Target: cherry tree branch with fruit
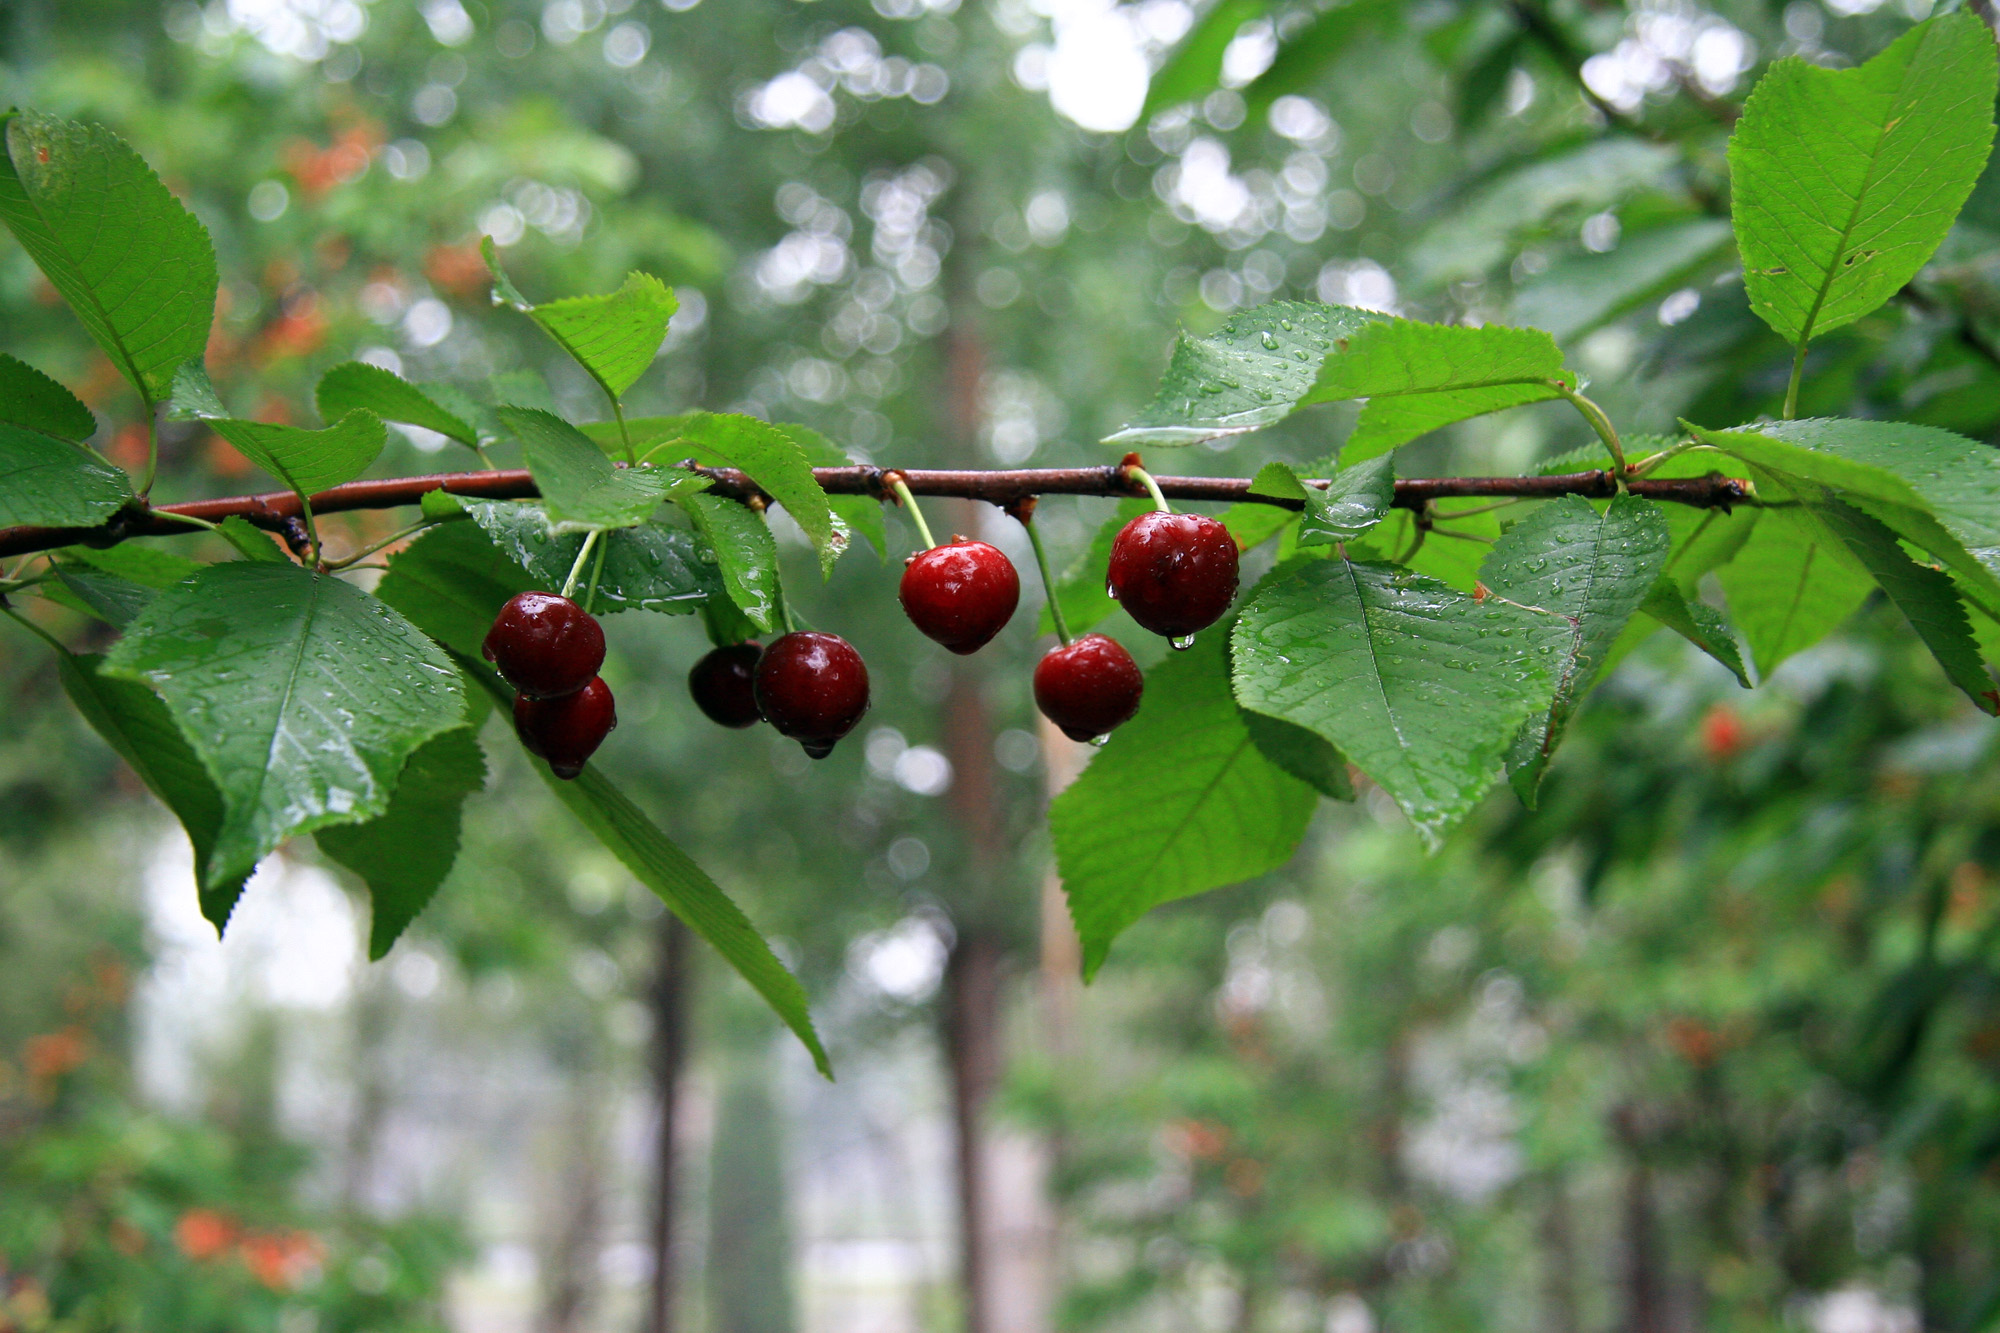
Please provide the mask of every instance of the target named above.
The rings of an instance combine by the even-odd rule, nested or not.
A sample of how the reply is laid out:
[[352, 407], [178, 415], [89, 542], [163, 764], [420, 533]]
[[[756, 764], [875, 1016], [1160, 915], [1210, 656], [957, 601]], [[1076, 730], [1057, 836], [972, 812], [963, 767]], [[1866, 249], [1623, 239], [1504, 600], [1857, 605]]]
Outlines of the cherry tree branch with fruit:
[[[993, 544], [931, 538], [920, 497], [985, 499], [1024, 524], [1046, 594], [1047, 648], [1027, 685], [1053, 725], [1104, 747], [1050, 810], [1052, 841], [1090, 973], [1125, 926], [1157, 904], [1265, 873], [1293, 855], [1321, 796], [1351, 800], [1360, 780], [1379, 786], [1435, 847], [1503, 780], [1531, 807], [1569, 721], [1595, 684], [1652, 632], [1668, 628], [1749, 688], [1877, 593], [1902, 611], [1948, 685], [1984, 714], [2000, 709], [2000, 451], [1931, 426], [1793, 418], [1812, 340], [1865, 316], [1900, 290], [1936, 250], [1991, 152], [1994, 39], [1970, 12], [1921, 22], [1870, 63], [1844, 71], [1779, 60], [1750, 99], [1731, 139], [1733, 222], [1748, 303], [1797, 353], [1778, 420], [1681, 424], [1665, 439], [1622, 435], [1547, 334], [1533, 328], [1440, 325], [1339, 306], [1277, 301], [1178, 340], [1153, 400], [1107, 440], [1103, 466], [949, 471], [873, 467], [807, 427], [712, 412], [632, 418], [623, 397], [661, 350], [675, 295], [641, 272], [610, 294], [531, 302], [485, 245], [495, 301], [537, 324], [602, 390], [609, 418], [589, 423], [463, 385], [417, 384], [358, 361], [333, 367], [317, 385], [318, 430], [233, 416], [202, 365], [218, 276], [207, 234], [132, 150], [105, 132], [29, 111], [0, 117], [0, 216], [140, 397], [148, 416], [201, 422], [285, 487], [269, 494], [155, 505], [152, 451], [135, 481], [89, 447], [99, 423], [66, 387], [21, 362], [0, 356], [0, 610], [46, 642], [77, 709], [181, 820], [194, 846], [202, 910], [221, 929], [257, 860], [301, 834], [369, 883], [378, 957], [439, 888], [439, 858], [411, 856], [484, 781], [481, 725], [501, 707], [559, 801], [754, 986], [826, 1066], [801, 987], [726, 893], [589, 761], [616, 721], [600, 618], [631, 611], [697, 617], [712, 647], [688, 680], [696, 708], [730, 729], [767, 724], [825, 758], [869, 708], [870, 674], [852, 643], [799, 622], [766, 513], [780, 506], [809, 541], [822, 577], [861, 541], [891, 557], [883, 505], [909, 509], [923, 546], [901, 564], [899, 598], [915, 627], [956, 654], [988, 646], [1020, 609], [1020, 574]], [[1455, 422], [1549, 401], [1581, 412], [1595, 442], [1524, 477], [1397, 477], [1397, 450]], [[1302, 469], [1271, 459], [1247, 479], [1152, 474], [1164, 451], [1253, 432], [1342, 400], [1361, 407], [1340, 449]], [[1076, 564], [1058, 576], [1033, 521], [1037, 498], [1052, 494], [1119, 500]], [[435, 432], [469, 449], [480, 470], [360, 481], [384, 449], [387, 422]], [[327, 548], [319, 520], [336, 511], [416, 507], [403, 530], [344, 552]], [[1116, 610], [1175, 648], [1148, 670], [1100, 626]], [[116, 637], [103, 654], [70, 648], [77, 624], [37, 604], [100, 620]], [[221, 560], [195, 560], [149, 538], [178, 538]], [[498, 448], [520, 451], [523, 468], [494, 467]]]

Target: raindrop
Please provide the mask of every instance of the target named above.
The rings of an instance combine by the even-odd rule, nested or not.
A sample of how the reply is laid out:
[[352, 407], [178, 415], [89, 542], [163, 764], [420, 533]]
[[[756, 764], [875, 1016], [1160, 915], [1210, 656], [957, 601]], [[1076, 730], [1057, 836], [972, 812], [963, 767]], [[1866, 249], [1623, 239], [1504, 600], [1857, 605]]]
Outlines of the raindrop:
[[1224, 393], [1224, 386], [1218, 383], [1206, 383], [1201, 386], [1201, 391], [1206, 394], [1214, 395]]
[[1177, 651], [1184, 651], [1192, 647], [1196, 638], [1192, 635], [1169, 638], [1169, 647]]
[[1294, 327], [1291, 321], [1287, 319], [1281, 319], [1278, 326], [1284, 331], [1289, 332], [1293, 331]]
[[1268, 350], [1278, 350], [1280, 345], [1278, 340], [1275, 335], [1266, 330], [1262, 335], [1261, 340], [1264, 347]]
[[1101, 748], [1107, 744], [1109, 738], [1108, 733], [1091, 738], [1087, 743], [1094, 747]]

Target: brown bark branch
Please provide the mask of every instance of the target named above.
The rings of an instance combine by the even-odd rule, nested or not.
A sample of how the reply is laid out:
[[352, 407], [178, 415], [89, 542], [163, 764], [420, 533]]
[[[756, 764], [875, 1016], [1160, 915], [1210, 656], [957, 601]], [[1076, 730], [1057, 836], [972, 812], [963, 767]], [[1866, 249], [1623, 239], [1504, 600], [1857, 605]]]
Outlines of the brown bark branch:
[[[196, 529], [169, 516], [177, 513], [212, 523], [237, 515], [263, 529], [279, 532], [302, 512], [298, 497], [289, 491], [126, 510], [104, 526], [65, 528], [19, 527], [0, 529], [0, 558], [74, 545], [109, 546], [133, 537], [184, 535]], [[1115, 466], [1002, 470], [899, 469], [914, 495], [963, 497], [1005, 506], [1037, 494], [1144, 497], [1144, 489]], [[526, 469], [439, 474], [348, 483], [311, 497], [314, 515], [415, 505], [428, 492], [440, 490], [466, 498], [525, 499], [538, 497], [537, 486]], [[1547, 498], [1569, 495], [1609, 499], [1617, 490], [1610, 471], [1589, 471], [1551, 476], [1414, 478], [1395, 481], [1395, 505], [1418, 510], [1433, 500], [1456, 497]], [[1727, 509], [1753, 498], [1746, 482], [1715, 475], [1689, 479], [1632, 479], [1626, 484], [1633, 495], [1698, 507]], [[1247, 478], [1156, 476], [1165, 496], [1182, 501], [1254, 502], [1298, 509], [1299, 501], [1250, 494]], [[828, 493], [885, 497], [881, 467], [848, 466], [814, 469], [815, 477]], [[715, 482], [712, 493], [740, 500], [764, 493], [738, 469], [697, 468]]]

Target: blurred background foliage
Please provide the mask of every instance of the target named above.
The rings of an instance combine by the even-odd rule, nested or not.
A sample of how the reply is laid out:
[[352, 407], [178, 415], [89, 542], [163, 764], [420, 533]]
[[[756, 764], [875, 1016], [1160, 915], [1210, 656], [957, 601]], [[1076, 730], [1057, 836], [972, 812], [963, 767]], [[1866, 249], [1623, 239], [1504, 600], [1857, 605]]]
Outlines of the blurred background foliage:
[[[222, 946], [193, 914], [184, 840], [63, 703], [48, 655], [16, 633], [0, 652], [0, 1330], [898, 1330], [1778, 1330], [1867, 1333], [2000, 1327], [2000, 900], [1991, 737], [1877, 606], [1752, 694], [1658, 638], [1628, 660], [1581, 718], [1534, 814], [1502, 795], [1432, 860], [1385, 800], [1324, 809], [1304, 852], [1278, 875], [1154, 913], [1082, 992], [1040, 821], [1048, 792], [1083, 756], [1033, 723], [1031, 613], [975, 660], [951, 659], [907, 626], [889, 591], [912, 531], [893, 516], [888, 562], [861, 548], [818, 587], [801, 539], [785, 548], [802, 611], [857, 643], [876, 676], [874, 714], [821, 765], [766, 732], [721, 733], [692, 714], [680, 682], [705, 643], [693, 622], [616, 617], [607, 671], [624, 717], [604, 761], [747, 907], [805, 978], [843, 1079], [824, 1086], [736, 983], [689, 952], [651, 900], [559, 813], [504, 742], [450, 883], [384, 964], [360, 964], [357, 899], [304, 845], [272, 859]], [[209, 226], [225, 277], [208, 364], [238, 414], [310, 424], [317, 373], [352, 356], [482, 393], [495, 377], [538, 377], [572, 416], [600, 415], [594, 388], [523, 322], [489, 306], [475, 239], [493, 234], [531, 298], [607, 290], [638, 266], [680, 291], [665, 355], [627, 399], [635, 413], [702, 406], [809, 423], [859, 457], [887, 464], [1042, 465], [1110, 461], [1096, 441], [1149, 396], [1173, 332], [1276, 297], [1551, 328], [1627, 430], [1747, 421], [1781, 402], [1790, 353], [1747, 311], [1728, 233], [1727, 128], [1760, 69], [1782, 55], [1853, 64], [1927, 13], [1929, 0], [1347, 0], [1136, 0], [10, 0], [0, 15], [0, 100], [106, 124], [131, 141]], [[1937, 259], [1887, 308], [1815, 344], [1803, 410], [2000, 432], [2000, 176], [1991, 170]], [[143, 458], [136, 403], [12, 242], [0, 244], [0, 346], [58, 375], [97, 410], [106, 453]], [[1405, 451], [1403, 472], [1525, 470], [1586, 440], [1556, 407], [1458, 426]], [[1323, 458], [1348, 424], [1339, 409], [1153, 464], [1242, 475], [1264, 457]], [[204, 429], [164, 431], [168, 499], [262, 488], [265, 479]], [[1041, 511], [1060, 568], [1081, 553], [1112, 502], [1054, 500]], [[439, 437], [400, 432], [383, 473], [474, 467]], [[967, 503], [931, 516], [1026, 557], [1018, 527]], [[352, 538], [387, 537], [395, 515], [353, 516]], [[675, 1145], [661, 1228], [661, 1137]], [[96, 631], [43, 608], [72, 643]]]

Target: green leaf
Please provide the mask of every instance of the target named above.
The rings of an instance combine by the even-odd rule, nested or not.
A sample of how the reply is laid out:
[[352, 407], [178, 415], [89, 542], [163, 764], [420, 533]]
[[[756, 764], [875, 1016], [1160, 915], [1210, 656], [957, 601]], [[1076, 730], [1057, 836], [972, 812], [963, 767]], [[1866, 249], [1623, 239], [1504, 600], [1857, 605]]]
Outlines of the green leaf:
[[1559, 396], [1547, 381], [1565, 376], [1561, 351], [1545, 331], [1493, 325], [1478, 328], [1425, 324], [1396, 318], [1378, 322], [1337, 343], [1300, 405], [1363, 397], [1368, 399], [1341, 455], [1349, 466], [1390, 451], [1444, 425], [1502, 409]]
[[778, 625], [781, 596], [776, 543], [764, 518], [737, 501], [695, 493], [679, 499], [715, 555], [724, 587], [730, 598], [761, 631], [770, 632]]
[[630, 527], [645, 521], [657, 508], [668, 487], [665, 480], [649, 470], [616, 467], [595, 443], [557, 415], [535, 409], [504, 407], [497, 411], [502, 422], [522, 443], [528, 467], [541, 492], [546, 512], [558, 532], [595, 528]]
[[741, 910], [702, 869], [648, 819], [645, 814], [595, 768], [587, 767], [575, 781], [562, 781], [537, 764], [552, 792], [638, 879], [659, 895], [671, 911], [718, 951], [763, 998], [809, 1050], [820, 1073], [831, 1079], [832, 1064], [813, 1027], [803, 987], [778, 959]]
[[223, 798], [161, 699], [146, 685], [107, 674], [101, 656], [74, 656], [65, 652], [57, 657], [61, 685], [85, 720], [121, 757], [182, 824], [192, 844], [202, 915], [222, 933], [250, 868], [235, 874], [204, 881], [202, 871], [210, 862], [224, 820]]
[[116, 628], [124, 628], [157, 596], [156, 591], [117, 575], [67, 562], [59, 562], [54, 567], [55, 581], [39, 585], [41, 593], [50, 600], [95, 617]]
[[97, 430], [97, 422], [90, 410], [63, 385], [35, 368], [8, 355], [0, 354], [0, 424], [80, 443], [89, 439]]
[[[675, 446], [675, 461], [690, 457], [702, 465], [738, 468], [785, 509], [800, 526], [817, 551], [824, 577], [847, 546], [848, 536], [812, 470], [816, 464], [804, 440], [793, 432], [809, 433], [818, 446], [824, 446], [820, 465], [840, 465], [848, 461], [822, 438], [802, 427], [777, 426], [746, 415], [697, 412], [676, 417], [639, 419], [628, 423], [636, 446], [646, 450], [666, 443]], [[606, 449], [616, 447], [616, 423], [597, 423], [589, 430]], [[883, 534], [880, 547], [886, 551], [886, 529], [882, 522], [879, 502], [871, 500], [874, 528]], [[825, 450], [832, 450], [833, 461], [825, 460]]]
[[1842, 541], [1904, 615], [1948, 676], [1979, 708], [1990, 715], [2000, 714], [2000, 693], [1984, 667], [1963, 606], [1948, 574], [1912, 560], [1886, 526], [1859, 510], [1836, 501], [1815, 507], [1815, 516]]
[[1371, 530], [1389, 514], [1394, 502], [1394, 474], [1391, 460], [1387, 456], [1341, 468], [1334, 473], [1326, 490], [1306, 487], [1306, 504], [1299, 537], [1299, 546], [1307, 547], [1351, 540]]
[[538, 305], [528, 302], [505, 275], [491, 237], [481, 237], [482, 252], [495, 283], [495, 300], [531, 317], [590, 374], [615, 404], [657, 357], [678, 302], [670, 289], [650, 275], [632, 271], [618, 290], [606, 295], [569, 298]]
[[460, 522], [430, 529], [389, 559], [390, 568], [377, 587], [377, 596], [437, 641], [466, 658], [477, 660], [485, 637], [501, 607], [515, 594], [533, 589], [536, 582], [506, 557], [476, 524]]
[[1628, 496], [1614, 498], [1602, 512], [1581, 497], [1565, 496], [1538, 506], [1498, 540], [1482, 566], [1481, 580], [1495, 595], [1551, 614], [1533, 632], [1554, 685], [1548, 708], [1529, 715], [1508, 756], [1509, 775], [1518, 794], [1532, 808], [1538, 786], [1572, 712], [1596, 680], [1610, 650], [1659, 578], [1670, 550], [1670, 533], [1656, 503]]
[[1328, 740], [1397, 800], [1428, 845], [1435, 848], [1491, 786], [1502, 758], [1527, 715], [1550, 704], [1551, 684], [1540, 654], [1545, 617], [1489, 599], [1482, 604], [1430, 578], [1381, 564], [1361, 564], [1335, 559], [1303, 561], [1275, 572], [1253, 593], [1233, 635], [1236, 696], [1242, 706], [1304, 726]]
[[[693, 534], [657, 523], [645, 523], [634, 527], [609, 530], [599, 536], [605, 559], [597, 583], [595, 613], [607, 614], [628, 610], [644, 610], [672, 614], [692, 613], [720, 588], [717, 575], [704, 564], [702, 552]], [[581, 551], [585, 535], [555, 533], [540, 505], [530, 502], [464, 500], [459, 503], [502, 552], [525, 570], [540, 588], [559, 589]]]
[[1345, 802], [1353, 802], [1355, 795], [1345, 758], [1338, 749], [1314, 732], [1282, 719], [1239, 708], [1239, 714], [1259, 752], [1274, 765], [1328, 797]]
[[0, 527], [27, 525], [58, 527], [91, 527], [107, 521], [132, 499], [127, 475], [78, 444], [11, 424], [0, 423]]
[[[802, 986], [774, 955], [736, 903], [622, 792], [593, 766], [587, 766], [578, 778], [565, 782], [539, 764], [535, 765], [556, 797], [643, 883], [653, 890], [673, 913], [713, 947], [758, 992], [808, 1049], [821, 1073], [832, 1078], [830, 1062], [813, 1026]], [[467, 673], [489, 692], [497, 706], [511, 706], [512, 695], [492, 671], [475, 662], [466, 662]]]
[[1150, 672], [1140, 713], [1116, 732], [1083, 773], [1050, 807], [1050, 827], [1071, 914], [1082, 941], [1084, 976], [1095, 975], [1116, 935], [1152, 907], [1266, 873], [1289, 861], [1307, 827], [1318, 794], [1262, 755], [1231, 697], [1223, 635], [1208, 635]]
[[472, 424], [434, 399], [421, 388], [380, 367], [359, 361], [337, 364], [322, 375], [314, 395], [321, 418], [332, 422], [358, 410], [371, 412], [382, 420], [417, 426], [446, 436], [477, 449], [480, 437]]
[[1882, 304], [1915, 275], [1943, 239], [1980, 174], [1993, 141], [1996, 68], [1994, 37], [1969, 7], [1919, 24], [1858, 69], [1824, 69], [1795, 56], [1776, 62], [1752, 91], [1729, 144], [1733, 215], [1751, 308], [1781, 335], [1797, 344], [1850, 323]]
[[369, 822], [320, 830], [314, 837], [323, 854], [360, 876], [369, 888], [372, 906], [369, 958], [378, 961], [428, 903], [449, 873], [459, 853], [463, 801], [484, 787], [487, 768], [473, 729], [460, 727], [434, 736], [408, 758], [386, 812]]
[[230, 417], [230, 413], [218, 394], [204, 365], [198, 361], [190, 361], [183, 364], [174, 375], [165, 416], [172, 421], [205, 421]]
[[1250, 502], [1240, 502], [1232, 505], [1216, 517], [1230, 533], [1236, 542], [1240, 552], [1248, 552], [1281, 533], [1300, 518], [1298, 512], [1272, 505]]
[[165, 590], [205, 568], [201, 563], [159, 548], [135, 542], [127, 542], [111, 548], [69, 547], [60, 552], [65, 560], [76, 562], [116, 575], [153, 590]]
[[1759, 675], [1766, 678], [1788, 657], [1818, 642], [1845, 620], [1866, 597], [1872, 584], [1841, 545], [1798, 509], [1766, 509], [1733, 560], [1716, 570], [1733, 618], [1747, 642]]
[[222, 794], [226, 814], [201, 876], [210, 888], [239, 879], [286, 837], [334, 824], [364, 821], [383, 813], [407, 757], [433, 735], [462, 724], [464, 698], [457, 670], [415, 627], [382, 602], [331, 576], [314, 574], [294, 565], [245, 561], [211, 566], [159, 596], [131, 625], [104, 665], [108, 675], [149, 682], [161, 695]]
[[66, 548], [55, 568], [59, 583], [41, 585], [44, 596], [122, 629], [145, 608], [157, 593], [197, 573], [203, 567], [200, 563], [134, 541], [101, 550], [84, 547]]
[[[1053, 595], [1072, 634], [1081, 635], [1108, 618], [1119, 608], [1107, 590], [1109, 554], [1117, 535], [1132, 519], [1153, 509], [1152, 501], [1142, 498], [1127, 498], [1120, 501], [1110, 517], [1096, 531], [1089, 546], [1058, 579]], [[1051, 611], [1045, 603], [1040, 616], [1037, 634], [1046, 635], [1055, 633]], [[1256, 507], [1282, 514], [1287, 512], [1268, 506]]]
[[[866, 538], [882, 559], [888, 556], [888, 538], [882, 503], [869, 495], [829, 495], [827, 501], [836, 516], [836, 524], [844, 523], [850, 531]], [[797, 443], [812, 467], [850, 466], [854, 462], [846, 453], [817, 431], [797, 423], [780, 423], [776, 428]]]
[[218, 526], [218, 533], [247, 560], [287, 563], [288, 558], [270, 534], [258, 528], [241, 515], [229, 515]]
[[1220, 0], [1202, 16], [1150, 80], [1146, 101], [1137, 122], [1142, 126], [1161, 110], [1203, 98], [1220, 85], [1224, 53], [1243, 24], [1264, 15], [1270, 7], [1270, 0]]
[[212, 420], [207, 423], [243, 455], [304, 498], [356, 478], [377, 458], [386, 440], [383, 424], [372, 412], [356, 410], [326, 429], [312, 430], [286, 425], [227, 419]]
[[1342, 339], [1349, 339], [1384, 316], [1344, 307], [1295, 302], [1274, 302], [1236, 316], [1206, 339], [1183, 334], [1178, 340], [1155, 399], [1137, 418], [1103, 442], [1130, 447], [1186, 445], [1266, 427], [1292, 414], [1312, 390], [1322, 363]]
[[1992, 615], [2000, 609], [2000, 453], [1939, 429], [1890, 423], [1830, 420], [1761, 423], [1731, 431], [1696, 431], [1701, 439], [1751, 464], [1763, 477], [1760, 488], [1776, 487], [1808, 503], [1826, 493], [1858, 507], [1963, 575], [1966, 595]]
[[1517, 292], [1510, 315], [1516, 323], [1546, 330], [1560, 342], [1569, 342], [1696, 277], [1705, 267], [1719, 262], [1730, 247], [1732, 231], [1727, 221], [1696, 217], [1626, 234], [1611, 252], [1578, 257], [1558, 264]]
[[1729, 669], [1744, 688], [1751, 688], [1751, 682], [1742, 659], [1733, 629], [1722, 612], [1702, 601], [1685, 594], [1681, 585], [1669, 574], [1663, 573], [1655, 582], [1640, 608], [1647, 616], [1677, 633]]
[[151, 406], [169, 398], [175, 373], [185, 361], [200, 362], [211, 329], [218, 273], [213, 248], [203, 227], [130, 147], [106, 130], [30, 111], [0, 113], [6, 151], [0, 158], [0, 216], [106, 354]]

